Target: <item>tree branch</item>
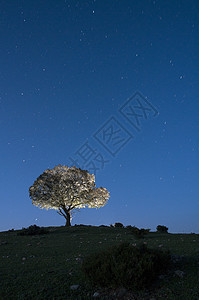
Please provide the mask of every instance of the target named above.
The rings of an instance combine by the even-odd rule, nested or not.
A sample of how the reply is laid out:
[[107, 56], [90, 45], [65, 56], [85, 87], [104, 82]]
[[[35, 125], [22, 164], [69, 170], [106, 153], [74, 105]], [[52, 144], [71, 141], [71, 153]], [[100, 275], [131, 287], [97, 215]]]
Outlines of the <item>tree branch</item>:
[[64, 216], [66, 219], [67, 217], [61, 210], [60, 208], [58, 213], [57, 211], [58, 214]]

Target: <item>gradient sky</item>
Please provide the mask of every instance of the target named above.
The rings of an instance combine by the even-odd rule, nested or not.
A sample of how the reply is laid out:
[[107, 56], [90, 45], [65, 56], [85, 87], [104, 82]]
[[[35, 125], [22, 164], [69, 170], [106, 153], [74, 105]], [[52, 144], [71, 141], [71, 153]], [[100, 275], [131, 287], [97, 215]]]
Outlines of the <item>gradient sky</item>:
[[[18, 229], [35, 224], [39, 226], [63, 226], [66, 220], [53, 210], [43, 210], [33, 206], [28, 191], [36, 178], [48, 168], [53, 168], [59, 164], [71, 166], [73, 158], [82, 168], [96, 174], [96, 187], [105, 186], [110, 192], [110, 199], [105, 207], [98, 209], [82, 209], [73, 217], [72, 224], [85, 224], [98, 225], [119, 222], [155, 230], [157, 225], [166, 225], [170, 232], [199, 232], [199, 123], [198, 116], [199, 108], [198, 61], [199, 45], [199, 4], [197, 0], [151, 1], [104, 0], [84, 1], [21, 1], [1, 0], [0, 5], [0, 179], [1, 184], [0, 195], [1, 206], [0, 213], [0, 232], [13, 228]], [[141, 105], [148, 109], [143, 111]], [[131, 114], [127, 114], [131, 108]]]

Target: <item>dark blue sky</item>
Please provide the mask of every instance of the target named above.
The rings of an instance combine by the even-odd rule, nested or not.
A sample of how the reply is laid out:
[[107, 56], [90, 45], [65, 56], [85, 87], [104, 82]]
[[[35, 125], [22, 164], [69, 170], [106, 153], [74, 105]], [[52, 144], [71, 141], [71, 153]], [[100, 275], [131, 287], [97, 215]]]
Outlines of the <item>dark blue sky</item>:
[[[41, 226], [62, 226], [66, 221], [53, 210], [42, 210], [33, 206], [29, 197], [28, 189], [44, 170], [59, 164], [72, 165], [71, 159], [78, 160], [80, 167], [96, 173], [96, 185], [106, 187], [110, 192], [110, 198], [105, 208], [95, 209], [83, 209], [73, 217], [72, 224], [79, 223], [96, 225], [120, 222], [154, 230], [157, 225], [166, 225], [170, 232], [199, 232], [199, 122], [198, 77], [199, 29], [198, 25], [199, 4], [197, 0], [183, 1], [115, 1], [11, 1], [0, 1], [0, 136], [1, 140], [0, 157], [1, 206], [0, 215], [0, 230], [19, 229], [34, 224]], [[140, 105], [145, 105], [146, 110], [139, 109]], [[121, 106], [125, 106], [122, 115]], [[94, 172], [93, 165], [98, 168]], [[129, 108], [132, 113], [127, 115]]]

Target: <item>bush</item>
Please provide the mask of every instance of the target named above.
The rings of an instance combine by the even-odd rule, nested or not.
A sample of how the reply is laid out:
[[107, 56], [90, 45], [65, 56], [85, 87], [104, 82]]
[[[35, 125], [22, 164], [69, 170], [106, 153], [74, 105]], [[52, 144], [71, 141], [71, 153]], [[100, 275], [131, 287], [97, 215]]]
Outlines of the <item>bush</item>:
[[148, 234], [150, 231], [150, 229], [146, 229], [142, 228], [139, 230], [144, 233], [142, 234]]
[[124, 228], [124, 225], [121, 223], [115, 223], [114, 226], [116, 228]]
[[22, 228], [22, 231], [17, 234], [18, 235], [24, 236], [25, 235], [34, 235], [47, 234], [49, 231], [41, 227], [41, 228], [38, 226], [36, 225], [32, 225], [27, 228]]
[[142, 228], [140, 229], [134, 226], [133, 227], [130, 225], [126, 227], [129, 231], [131, 233], [137, 238], [143, 238], [144, 236], [145, 235], [149, 233], [150, 231], [150, 229], [146, 229]]
[[140, 228], [142, 229], [138, 229], [138, 231], [136, 231], [133, 233], [135, 237], [139, 238], [143, 238], [145, 235], [149, 233], [150, 229], [146, 229]]
[[131, 229], [132, 227], [133, 226], [130, 225], [126, 226], [126, 229]]
[[150, 286], [158, 277], [158, 275], [167, 269], [171, 260], [169, 252], [163, 252], [159, 250], [148, 249], [144, 244], [138, 247], [131, 246], [129, 243], [123, 243], [118, 246], [113, 246], [108, 249], [97, 254], [93, 254], [84, 259], [82, 266], [82, 270], [86, 276], [91, 282], [94, 285], [102, 287], [124, 287], [130, 289], [141, 289]]
[[159, 225], [156, 227], [158, 233], [159, 232], [166, 232], [167, 233], [168, 232], [168, 228], [165, 226]]
[[137, 233], [139, 230], [139, 228], [135, 226], [128, 225], [126, 228], [130, 231], [129, 232], [133, 233]]
[[14, 232], [14, 229], [10, 229], [10, 230], [7, 231], [9, 232]]

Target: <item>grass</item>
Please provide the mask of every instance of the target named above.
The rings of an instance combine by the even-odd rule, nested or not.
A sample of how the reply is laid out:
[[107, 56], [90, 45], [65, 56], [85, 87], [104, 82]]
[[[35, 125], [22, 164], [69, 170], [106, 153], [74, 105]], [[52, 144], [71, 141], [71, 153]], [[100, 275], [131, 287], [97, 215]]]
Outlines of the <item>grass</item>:
[[[183, 259], [174, 265], [174, 269], [162, 279], [157, 281], [156, 285], [151, 290], [137, 292], [129, 291], [131, 297], [126, 299], [136, 299], [141, 300], [153, 298], [158, 299], [166, 299], [193, 300], [199, 299], [199, 235], [195, 234], [172, 234], [151, 232], [142, 239], [137, 239], [124, 228], [97, 227], [91, 226], [74, 226], [69, 228], [63, 227], [46, 227], [50, 232], [47, 234], [35, 236], [20, 236], [16, 234], [21, 230], [10, 232], [0, 232], [0, 299], [38, 299], [93, 299], [92, 295], [96, 292], [103, 294], [110, 295], [99, 299], [119, 299], [115, 297], [111, 298], [113, 291], [106, 291], [92, 287], [86, 279], [81, 271], [81, 260], [89, 254], [94, 253], [125, 241], [127, 241], [133, 244], [147, 243], [148, 247], [155, 248], [160, 248], [164, 250], [170, 250], [171, 254], [184, 256]], [[181, 278], [173, 274], [175, 270], [180, 270], [185, 272], [185, 276]], [[79, 285], [78, 289], [74, 291], [70, 289], [70, 285]]]

